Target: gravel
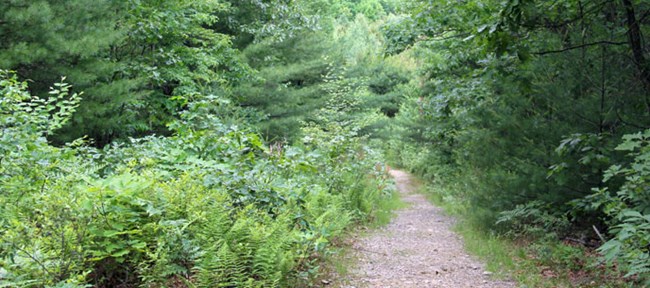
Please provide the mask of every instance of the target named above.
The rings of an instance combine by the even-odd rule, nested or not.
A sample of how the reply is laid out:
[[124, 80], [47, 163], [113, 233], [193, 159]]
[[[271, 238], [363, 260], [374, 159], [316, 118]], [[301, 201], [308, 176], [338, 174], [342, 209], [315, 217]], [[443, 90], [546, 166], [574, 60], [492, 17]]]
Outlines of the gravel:
[[514, 282], [494, 279], [491, 271], [487, 271], [484, 265], [464, 251], [462, 238], [451, 230], [454, 224], [454, 219], [445, 215], [442, 209], [434, 206], [422, 195], [415, 193], [410, 177], [407, 173], [392, 169], [391, 174], [395, 179], [403, 201], [409, 205], [407, 209], [398, 210], [396, 216], [388, 226], [355, 240], [352, 246], [352, 257], [356, 263], [355, 267], [350, 268], [346, 277], [339, 279], [326, 286], [346, 288], [379, 287], [391, 288], [422, 287], [516, 287]]

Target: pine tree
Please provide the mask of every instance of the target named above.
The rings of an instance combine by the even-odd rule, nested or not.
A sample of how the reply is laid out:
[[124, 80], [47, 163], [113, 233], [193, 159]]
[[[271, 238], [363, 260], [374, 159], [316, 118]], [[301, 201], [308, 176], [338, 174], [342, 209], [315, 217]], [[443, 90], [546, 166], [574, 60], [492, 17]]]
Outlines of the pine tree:
[[80, 108], [69, 124], [51, 138], [60, 143], [88, 135], [100, 147], [117, 138], [154, 133], [166, 133], [166, 125], [185, 100], [198, 93], [210, 93], [246, 77], [251, 71], [238, 60], [238, 51], [233, 50], [229, 35], [218, 33], [213, 27], [217, 21], [216, 13], [228, 10], [228, 6], [219, 0], [187, 1], [96, 1], [82, 0], [66, 1], [45, 0], [41, 1], [11, 1], [0, 4], [1, 13], [0, 30], [3, 40], [0, 44], [0, 67], [15, 70], [21, 79], [30, 79], [33, 94], [46, 95], [49, 84], [65, 75], [76, 91], [84, 91], [84, 98]]
[[20, 78], [32, 82], [30, 86], [33, 94], [45, 96], [49, 86], [62, 76], [66, 76], [69, 82], [73, 84], [75, 91], [84, 91], [84, 99], [80, 109], [72, 122], [72, 130], [89, 132], [101, 141], [100, 135], [114, 133], [110, 131], [124, 125], [124, 121], [128, 118], [126, 108], [132, 100], [130, 92], [138, 86], [138, 80], [118, 77], [121, 65], [109, 57], [110, 48], [124, 37], [126, 30], [116, 25], [126, 12], [125, 4], [119, 1], [102, 0], [98, 1], [82, 0], [60, 1], [35, 1], [18, 0], [0, 2], [0, 34], [3, 40], [0, 44], [0, 67], [15, 70]]

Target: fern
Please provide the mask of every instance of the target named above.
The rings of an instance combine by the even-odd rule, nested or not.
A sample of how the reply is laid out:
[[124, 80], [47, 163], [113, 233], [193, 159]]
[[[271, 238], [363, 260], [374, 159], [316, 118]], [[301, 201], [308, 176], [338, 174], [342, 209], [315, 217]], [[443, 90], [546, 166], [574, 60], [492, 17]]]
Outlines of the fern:
[[197, 286], [202, 287], [247, 287], [241, 285], [246, 282], [245, 272], [246, 267], [240, 260], [238, 256], [231, 250], [227, 242], [223, 242], [216, 250], [209, 253], [207, 255], [197, 266], [196, 270]]
[[288, 269], [282, 265], [286, 264], [287, 252], [289, 248], [288, 241], [292, 240], [288, 236], [284, 221], [277, 221], [264, 230], [257, 230], [257, 235], [261, 241], [260, 245], [255, 252], [252, 265], [253, 269], [252, 274], [262, 279], [266, 286], [271, 287], [277, 287]]

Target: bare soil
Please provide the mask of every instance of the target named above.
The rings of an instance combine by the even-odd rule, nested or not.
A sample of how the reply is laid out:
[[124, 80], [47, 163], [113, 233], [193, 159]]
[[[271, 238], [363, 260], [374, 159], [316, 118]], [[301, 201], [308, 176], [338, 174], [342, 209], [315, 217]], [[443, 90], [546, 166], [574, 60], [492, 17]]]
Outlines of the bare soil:
[[357, 239], [353, 242], [350, 255], [355, 267], [349, 269], [347, 275], [334, 281], [326, 286], [346, 288], [376, 287], [395, 288], [418, 287], [516, 287], [515, 282], [493, 279], [491, 271], [486, 271], [485, 266], [464, 251], [462, 240], [452, 229], [455, 220], [444, 214], [441, 208], [433, 206], [423, 195], [416, 193], [415, 185], [407, 173], [392, 169], [391, 174], [395, 180], [402, 199], [409, 207], [398, 211], [396, 216], [388, 225]]

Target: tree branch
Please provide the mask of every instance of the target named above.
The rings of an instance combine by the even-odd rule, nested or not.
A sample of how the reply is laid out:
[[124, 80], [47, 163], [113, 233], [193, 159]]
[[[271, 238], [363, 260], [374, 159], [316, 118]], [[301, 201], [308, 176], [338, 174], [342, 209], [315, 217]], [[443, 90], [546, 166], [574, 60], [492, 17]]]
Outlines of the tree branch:
[[640, 125], [626, 121], [620, 113], [618, 109], [614, 109], [615, 112], [618, 120], [625, 125], [628, 125], [635, 128], [640, 129], [649, 129], [650, 127], [642, 125]]
[[583, 10], [581, 14], [577, 15], [573, 18], [569, 19], [559, 22], [555, 22], [551, 21], [551, 19], [539, 17], [531, 21], [532, 25], [530, 25], [522, 22], [521, 26], [530, 29], [536, 29], [541, 28], [553, 30], [556, 30], [567, 26], [584, 19], [586, 15], [594, 16], [600, 12], [611, 0], [606, 0], [601, 3], [596, 4], [589, 10], [585, 11]]
[[538, 55], [542, 55], [553, 54], [562, 53], [568, 51], [587, 47], [599, 45], [626, 45], [629, 43], [627, 42], [616, 42], [604, 40], [602, 41], [593, 42], [565, 48], [557, 50], [554, 50], [535, 52], [531, 54]]

